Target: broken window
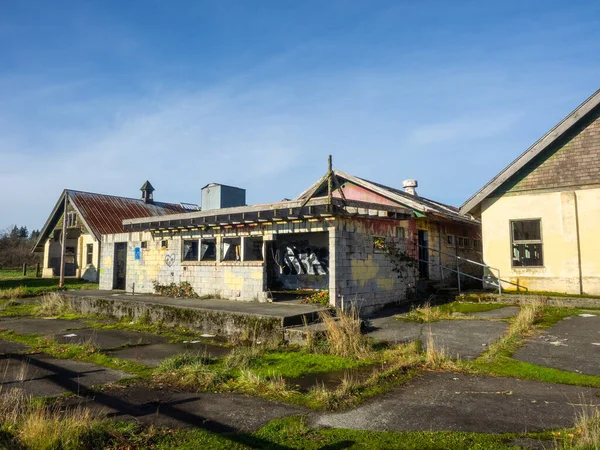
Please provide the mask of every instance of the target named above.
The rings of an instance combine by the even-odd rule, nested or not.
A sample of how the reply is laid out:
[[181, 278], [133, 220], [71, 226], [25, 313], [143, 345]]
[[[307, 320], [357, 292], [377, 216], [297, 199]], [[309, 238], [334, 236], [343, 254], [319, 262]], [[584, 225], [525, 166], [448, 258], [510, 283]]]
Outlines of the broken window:
[[142, 241], [141, 244], [141, 248], [143, 249], [147, 249], [148, 245], [147, 246], [147, 241]]
[[77, 214], [74, 212], [68, 212], [66, 216], [66, 225], [68, 228], [71, 227], [75, 227], [77, 224]]
[[455, 246], [454, 237], [453, 235], [447, 235], [447, 246], [449, 247], [453, 247]]
[[244, 261], [264, 261], [263, 248], [263, 237], [244, 237]]
[[183, 261], [198, 261], [198, 240], [183, 240]]
[[529, 220], [511, 221], [511, 223], [512, 263], [512, 267], [533, 266], [543, 266], [542, 236], [541, 233], [541, 219]]
[[216, 244], [215, 239], [210, 239], [205, 238], [201, 239], [201, 243], [200, 260], [203, 261], [216, 261]]
[[86, 249], [86, 265], [90, 265], [93, 264], [93, 244], [87, 244]]
[[241, 261], [241, 238], [224, 238], [222, 244], [222, 261]]
[[164, 249], [168, 249], [168, 240], [162, 240], [161, 243], [161, 248]]

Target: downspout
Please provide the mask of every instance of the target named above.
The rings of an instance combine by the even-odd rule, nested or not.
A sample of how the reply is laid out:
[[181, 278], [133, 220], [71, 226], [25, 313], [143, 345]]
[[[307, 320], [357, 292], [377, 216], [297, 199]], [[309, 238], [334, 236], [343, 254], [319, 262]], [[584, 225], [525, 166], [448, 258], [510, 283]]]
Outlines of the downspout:
[[62, 288], [64, 287], [64, 280], [65, 264], [64, 257], [65, 259], [66, 241], [66, 223], [67, 219], [68, 199], [68, 192], [69, 191], [65, 190], [65, 195], [63, 216], [62, 233], [61, 253], [60, 266], [60, 274], [59, 287]]
[[583, 283], [582, 266], [580, 235], [579, 225], [577, 196], [574, 191], [574, 210], [575, 214], [576, 236], [577, 249], [578, 263], [579, 287], [579, 294], [584, 294]]

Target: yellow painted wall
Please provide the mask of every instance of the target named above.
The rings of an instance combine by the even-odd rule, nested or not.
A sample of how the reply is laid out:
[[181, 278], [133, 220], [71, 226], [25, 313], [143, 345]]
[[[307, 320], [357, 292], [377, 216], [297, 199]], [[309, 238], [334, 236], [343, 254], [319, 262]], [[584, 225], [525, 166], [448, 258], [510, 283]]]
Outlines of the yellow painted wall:
[[[531, 290], [559, 292], [580, 294], [580, 277], [578, 247], [577, 220], [579, 224], [579, 245], [581, 252], [583, 293], [600, 294], [600, 239], [597, 234], [600, 222], [600, 188], [570, 191], [535, 193], [531, 192], [485, 199], [482, 206], [482, 229], [484, 262], [488, 265], [500, 269], [501, 278], [517, 283]], [[509, 220], [532, 219], [541, 219], [544, 266], [539, 268], [511, 267], [511, 242]], [[514, 290], [516, 286], [505, 283], [502, 288]]]

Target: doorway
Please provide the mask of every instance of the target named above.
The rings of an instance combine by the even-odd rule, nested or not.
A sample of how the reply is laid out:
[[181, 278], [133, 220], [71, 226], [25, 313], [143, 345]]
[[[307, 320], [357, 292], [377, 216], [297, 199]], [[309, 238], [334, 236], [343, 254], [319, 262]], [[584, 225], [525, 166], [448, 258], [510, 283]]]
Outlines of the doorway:
[[114, 256], [114, 272], [113, 289], [122, 290], [126, 290], [126, 274], [127, 252], [127, 243], [115, 243]]
[[429, 257], [428, 236], [428, 232], [425, 230], [418, 230], [418, 242], [419, 250], [418, 248], [419, 264], [419, 275], [421, 279], [429, 279]]

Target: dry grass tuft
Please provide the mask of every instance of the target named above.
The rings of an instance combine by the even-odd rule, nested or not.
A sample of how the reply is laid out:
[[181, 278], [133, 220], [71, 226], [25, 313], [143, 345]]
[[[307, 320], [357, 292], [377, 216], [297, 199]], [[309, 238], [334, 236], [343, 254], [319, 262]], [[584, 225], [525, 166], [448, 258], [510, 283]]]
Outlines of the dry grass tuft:
[[351, 357], [364, 358], [369, 356], [372, 351], [372, 347], [367, 337], [362, 334], [361, 329], [361, 320], [356, 309], [354, 307], [349, 311], [339, 311], [336, 318], [328, 311], [323, 311], [319, 313], [321, 319], [325, 325], [325, 334], [330, 354], [345, 357]]
[[236, 347], [228, 354], [224, 360], [224, 364], [227, 369], [249, 369], [264, 351], [264, 349], [255, 345], [249, 346], [240, 346]]
[[155, 371], [155, 379], [159, 382], [168, 383], [187, 388], [206, 389], [214, 388], [224, 381], [226, 377], [222, 372], [214, 370], [208, 365], [210, 359], [205, 355], [187, 352], [165, 359]]
[[26, 288], [22, 286], [18, 287], [0, 290], [0, 299], [6, 299], [11, 300], [21, 298], [27, 296], [28, 292]]
[[576, 430], [575, 448], [600, 450], [600, 409], [596, 408], [592, 410], [588, 408], [584, 407], [579, 415], [578, 413], [575, 426]]
[[93, 427], [99, 423], [99, 413], [93, 413], [88, 408], [78, 407], [62, 410], [55, 406], [49, 406], [33, 402], [20, 389], [12, 389], [0, 395], [0, 421], [5, 429], [9, 430], [14, 437], [13, 442], [6, 443], [17, 448], [27, 448], [44, 450], [49, 449], [83, 448], [85, 439]]
[[282, 398], [288, 397], [297, 392], [288, 387], [284, 378], [280, 375], [273, 373], [268, 376], [261, 376], [249, 370], [245, 369], [240, 372], [240, 375], [233, 382], [237, 388], [245, 392], [255, 394], [265, 394], [271, 396], [276, 396]]
[[74, 312], [71, 300], [62, 294], [54, 292], [44, 294], [41, 299], [37, 313], [40, 316], [57, 316]]
[[434, 370], [458, 370], [459, 365], [450, 358], [445, 347], [435, 342], [431, 329], [429, 329], [426, 337], [425, 348], [425, 355], [424, 366], [429, 369]]

